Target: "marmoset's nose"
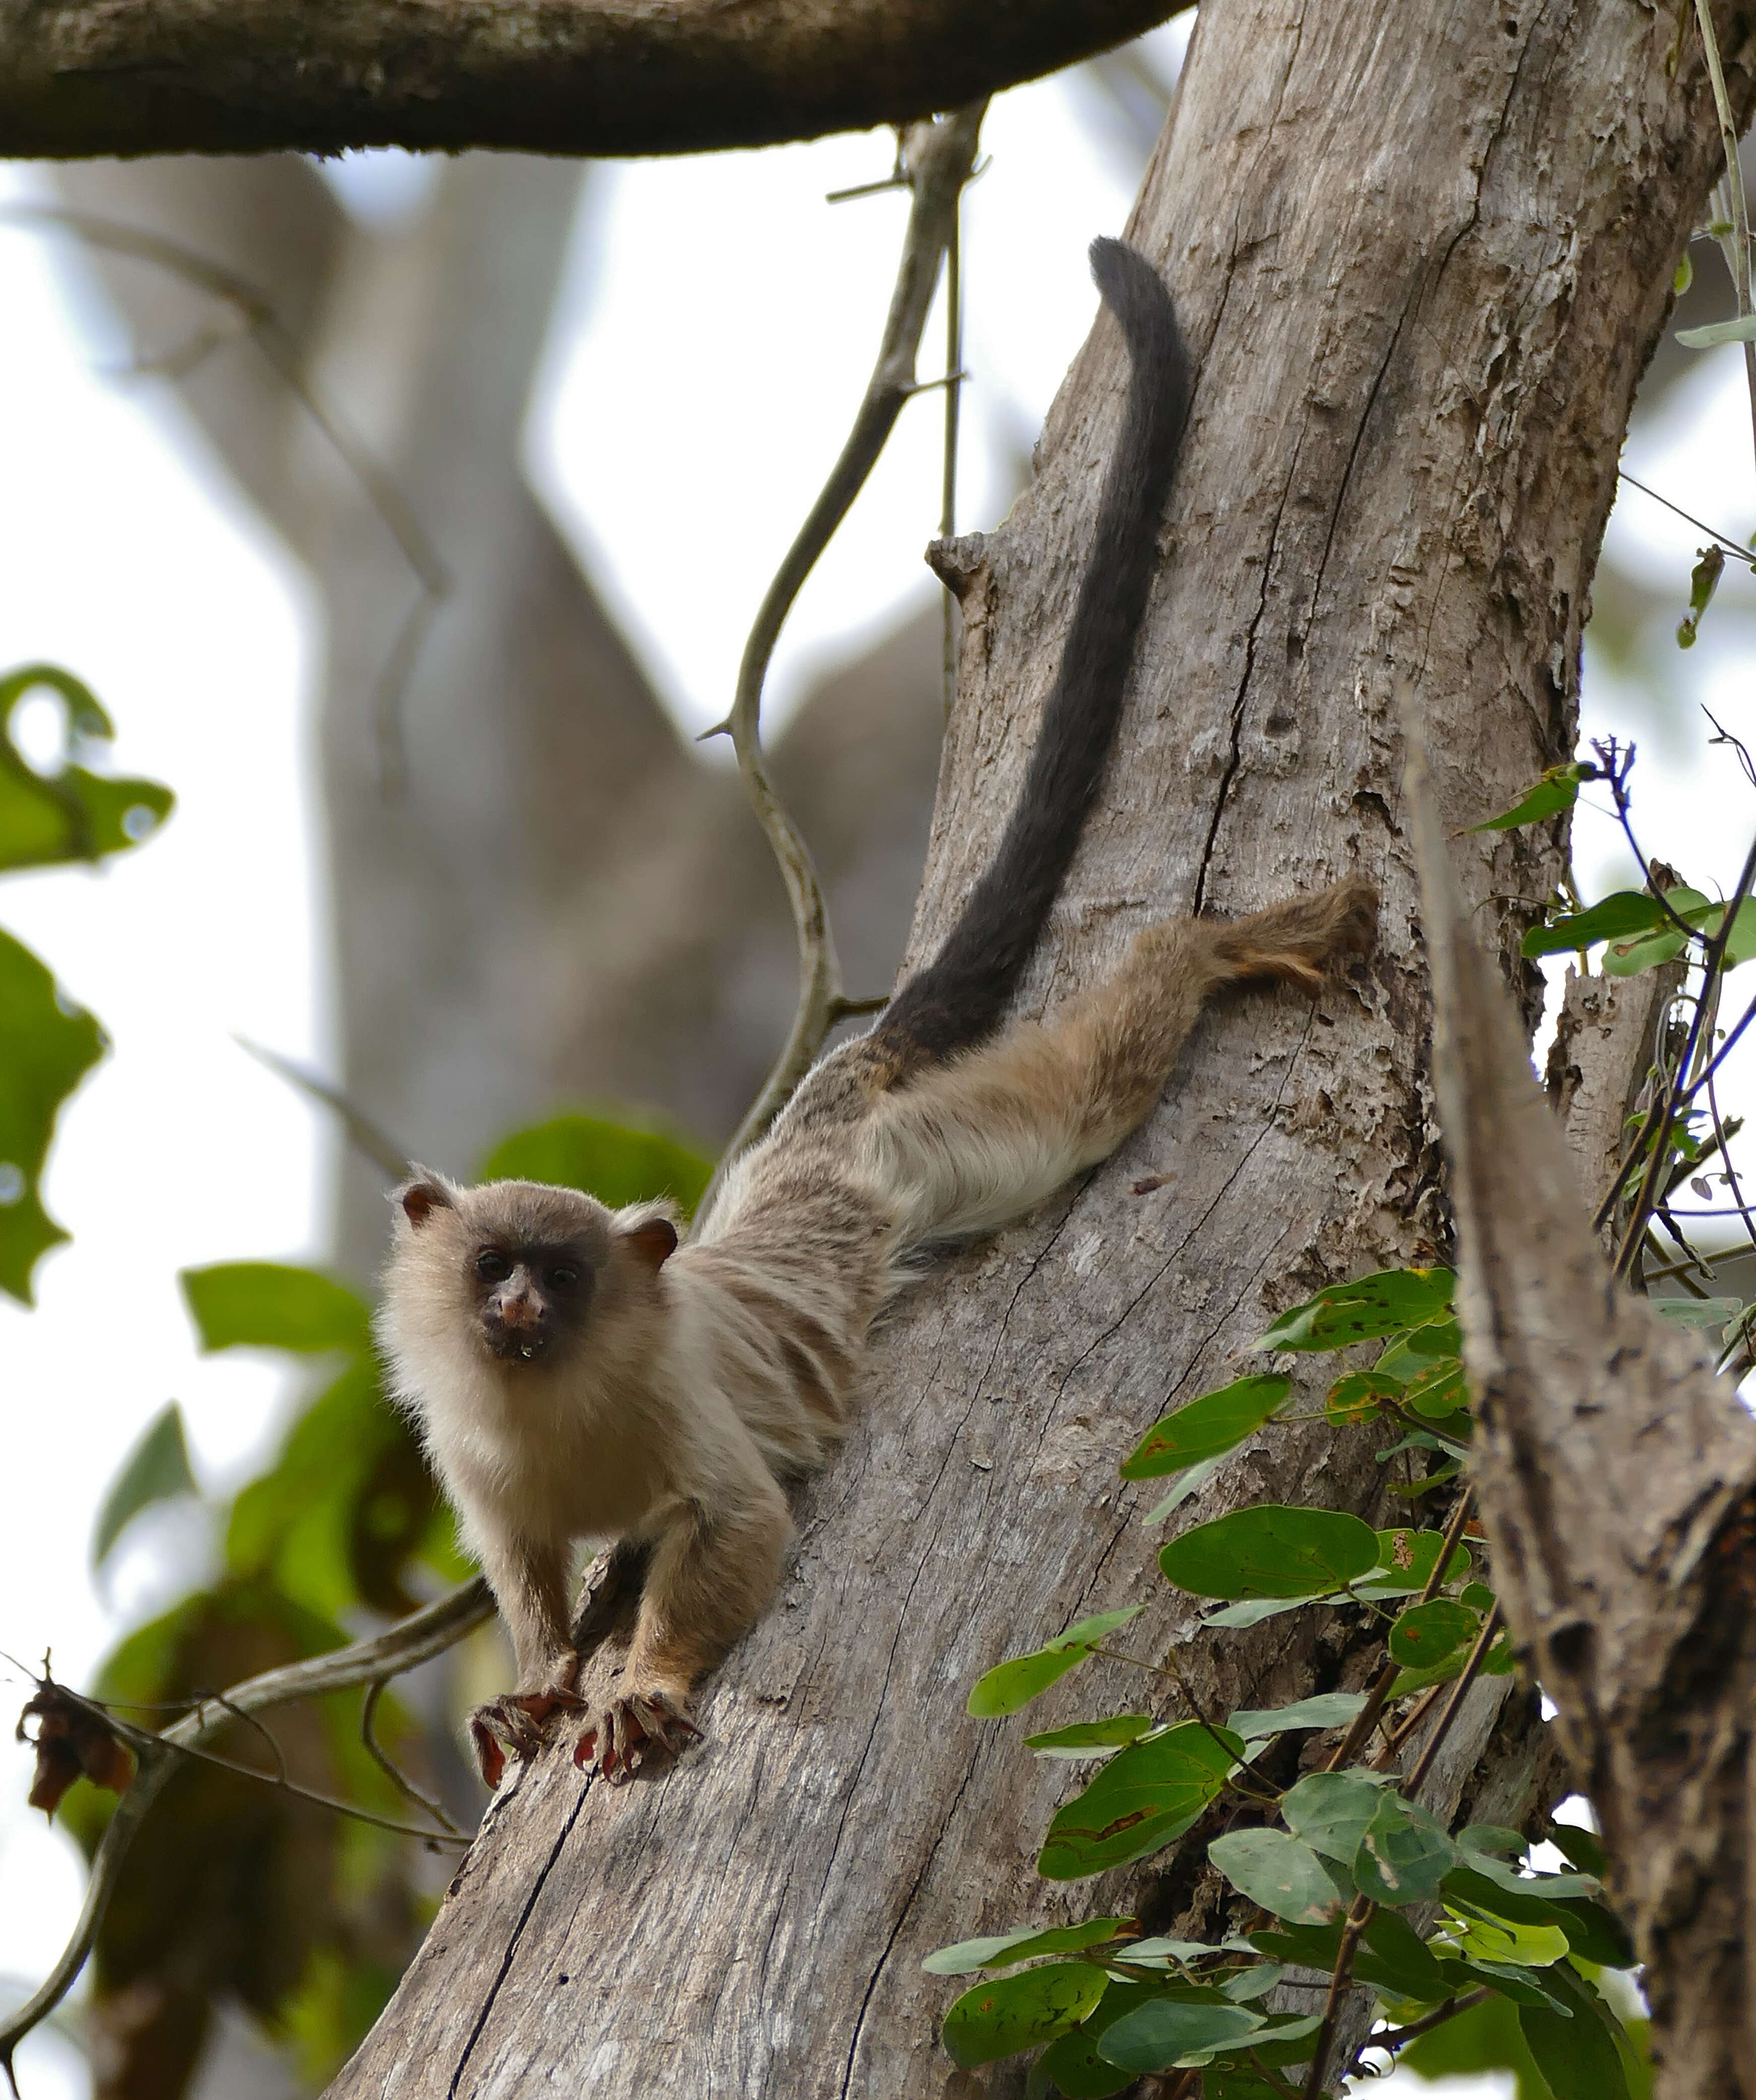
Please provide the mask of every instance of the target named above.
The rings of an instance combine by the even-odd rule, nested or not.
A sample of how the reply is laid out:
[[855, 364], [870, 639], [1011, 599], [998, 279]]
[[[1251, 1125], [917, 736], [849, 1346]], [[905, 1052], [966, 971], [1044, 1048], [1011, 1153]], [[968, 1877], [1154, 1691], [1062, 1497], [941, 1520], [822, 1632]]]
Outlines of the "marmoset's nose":
[[500, 1312], [502, 1323], [509, 1330], [532, 1334], [542, 1326], [545, 1309], [540, 1298], [526, 1288], [505, 1292], [500, 1302]]

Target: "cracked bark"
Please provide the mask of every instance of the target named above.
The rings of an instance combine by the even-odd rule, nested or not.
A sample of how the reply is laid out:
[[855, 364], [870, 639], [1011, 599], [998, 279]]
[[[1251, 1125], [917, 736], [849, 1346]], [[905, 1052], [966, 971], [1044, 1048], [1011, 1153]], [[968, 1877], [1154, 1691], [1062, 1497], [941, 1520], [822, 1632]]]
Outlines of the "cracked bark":
[[[933, 2037], [951, 1990], [917, 1968], [933, 1945], [1014, 1923], [1136, 1908], [1158, 1930], [1205, 1904], [1193, 1847], [1082, 1888], [1042, 1884], [1031, 1865], [1046, 1820], [1076, 1780], [1021, 1749], [1021, 1727], [967, 1720], [964, 1692], [980, 1670], [1088, 1610], [1141, 1600], [1142, 1649], [1188, 1631], [1191, 1610], [1157, 1582], [1135, 1492], [1118, 1489], [1114, 1464], [1163, 1407], [1234, 1376], [1269, 1316], [1330, 1279], [1445, 1250], [1426, 1039], [1427, 990], [1390, 695], [1399, 675], [1417, 684], [1445, 827], [1478, 822], [1572, 749], [1579, 633], [1628, 405], [1718, 152], [1697, 52], [1665, 74], [1673, 12], [1519, 0], [1489, 12], [1392, 0], [1317, 10], [1286, 0], [1209, 0], [1131, 231], [1172, 280], [1202, 371], [1118, 760], [1026, 990], [1034, 1010], [1093, 980], [1147, 918], [1202, 900], [1228, 914], [1356, 869], [1383, 891], [1383, 948], [1369, 976], [1310, 1008], [1282, 994], [1230, 1004], [1200, 1030], [1162, 1110], [1112, 1162], [1020, 1228], [942, 1266], [876, 1347], [864, 1414], [840, 1459], [800, 1498], [801, 1546], [783, 1598], [705, 1698], [706, 1745], [668, 1777], [620, 1793], [585, 1786], [561, 1751], [523, 1771], [500, 1798], [399, 1996], [333, 2091], [385, 2100], [594, 2085], [723, 2095], [1017, 2093], [1019, 2067], [952, 2075]], [[1066, 619], [1123, 376], [1120, 347], [1101, 326], [1050, 414], [1032, 490], [984, 546], [965, 593], [961, 670], [911, 953], [941, 936], [1010, 807]], [[1357, 1676], [1365, 1661], [1339, 1615], [1312, 1610], [1189, 1649], [1190, 1675], [1212, 1708], [1267, 1705]], [[1313, 1500], [1389, 1520], [1370, 1434], [1301, 1427], [1246, 1446], [1179, 1524], [1256, 1499]], [[1465, 840], [1458, 875], [1480, 937], [1516, 956], [1519, 898], [1543, 895], [1555, 871], [1553, 833]], [[1476, 1714], [1445, 1783], [1509, 1815], [1534, 1784], [1529, 1705]], [[1139, 1685], [1105, 1665], [1044, 1698], [1039, 1727], [1139, 1699]], [[1728, 7], [1718, 18], [1741, 104], [1749, 101], [1752, 27]]]
[[1177, 11], [1173, 0], [1017, 0], [1005, 8], [970, 8], [954, 0], [334, 0], [317, 9], [294, 0], [0, 0], [0, 150], [11, 158], [292, 150], [329, 153], [373, 144], [453, 151], [474, 147], [586, 156], [673, 153], [761, 144], [906, 121], [951, 108], [1123, 43]]

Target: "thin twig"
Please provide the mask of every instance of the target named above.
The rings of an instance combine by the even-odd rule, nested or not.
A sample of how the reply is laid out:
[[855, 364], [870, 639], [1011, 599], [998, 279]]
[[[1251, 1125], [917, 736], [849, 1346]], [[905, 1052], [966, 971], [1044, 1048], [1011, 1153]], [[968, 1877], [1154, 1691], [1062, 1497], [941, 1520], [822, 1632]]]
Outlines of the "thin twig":
[[333, 1112], [341, 1119], [348, 1138], [361, 1153], [379, 1167], [394, 1182], [413, 1179], [416, 1168], [390, 1136], [340, 1089], [298, 1063], [243, 1036], [236, 1035], [233, 1039], [243, 1050], [289, 1084]]
[[1705, 534], [1724, 550], [1745, 563], [1752, 562], [1752, 551], [1750, 548], [1688, 512], [1669, 498], [1640, 481], [1624, 469], [1618, 469], [1618, 479], [1624, 481]]
[[[402, 1673], [444, 1651], [493, 1613], [493, 1599], [484, 1580], [479, 1577], [381, 1635], [320, 1656], [269, 1670], [230, 1688], [224, 1705], [209, 1699], [152, 1740], [159, 1747], [197, 1748], [232, 1723], [236, 1712], [247, 1714]], [[38, 1990], [0, 2023], [0, 2063], [16, 2093], [12, 2063], [18, 2045], [64, 1999], [84, 1965], [108, 1906], [129, 1846], [174, 1767], [174, 1758], [161, 1754], [143, 1762], [132, 1783], [118, 1799], [94, 1855], [81, 1912], [65, 1947]]]
[[1342, 2003], [1351, 1985], [1352, 1970], [1359, 1939], [1377, 1907], [1372, 1899], [1362, 1895], [1357, 1897], [1348, 1914], [1304, 2089], [1304, 2100], [1321, 2100], [1324, 2076]]
[[360, 1732], [364, 1747], [399, 1791], [423, 1808], [452, 1837], [467, 1841], [467, 1837], [436, 1798], [429, 1795], [392, 1759], [378, 1739], [374, 1725], [377, 1705], [390, 1679], [381, 1676], [368, 1684], [362, 1704]]
[[[1732, 275], [1740, 319], [1752, 313], [1749, 221], [1738, 153], [1738, 128], [1727, 91], [1708, 0], [1696, 0], [1696, 12], [1711, 82], [1726, 165], [1721, 183], [1730, 207], [1732, 230], [1729, 239], [1720, 243]], [[1756, 443], [1756, 343], [1746, 339], [1742, 346], [1752, 418], [1753, 443]]]
[[1460, 1710], [1463, 1701], [1480, 1671], [1502, 1621], [1502, 1608], [1498, 1599], [1487, 1615], [1470, 1653], [1453, 1687], [1446, 1705], [1398, 1790], [1406, 1798], [1413, 1798], [1427, 1776], [1439, 1749]]
[[1348, 2076], [1370, 2049], [1379, 2049], [1392, 2054], [1410, 2042], [1497, 1995], [1491, 1986], [1482, 1986], [1464, 1995], [1448, 2000], [1436, 2009], [1406, 2024], [1370, 2036], [1357, 2051]]
[[[955, 536], [958, 454], [961, 383], [966, 376], [964, 368], [960, 194], [953, 201], [946, 254], [946, 364], [948, 378], [945, 398], [940, 538], [948, 541]], [[949, 587], [942, 585], [942, 664], [944, 713], [949, 721], [955, 690], [958, 611], [955, 595]]]
[[961, 191], [971, 172], [985, 100], [911, 127], [905, 136], [902, 165], [913, 194], [909, 224], [877, 361], [841, 453], [764, 598], [746, 644], [730, 713], [708, 735], [730, 734], [752, 808], [774, 853], [793, 910], [801, 982], [794, 1021], [773, 1069], [721, 1159], [696, 1216], [708, 1214], [731, 1162], [765, 1132], [817, 1055], [844, 991], [820, 883], [805, 840], [774, 791], [761, 740], [761, 703], [767, 669], [783, 624], [801, 587], [871, 473], [916, 383], [916, 360]]
[[[1389, 1699], [1401, 1667], [1391, 1659], [1384, 1665], [1367, 1695], [1367, 1702], [1325, 1768], [1332, 1773], [1351, 1763], [1370, 1736]], [[1448, 1568], [1461, 1539], [1474, 1505], [1474, 1489], [1467, 1487], [1459, 1497], [1444, 1535], [1434, 1568], [1416, 1601], [1422, 1604], [1432, 1601], [1446, 1581]]]
[[1742, 740], [1726, 730], [1705, 704], [1698, 704], [1717, 734], [1709, 740], [1710, 745], [1725, 744], [1734, 749], [1747, 779], [1753, 788], [1756, 788], [1756, 761]]
[[[150, 230], [64, 207], [18, 203], [0, 205], [0, 222], [63, 228], [91, 246], [152, 263], [180, 277], [226, 305], [273, 371], [294, 395], [345, 468], [359, 483], [420, 585], [422, 597], [399, 627], [374, 688], [374, 721], [382, 792], [386, 800], [399, 800], [406, 785], [406, 759], [402, 738], [401, 704], [419, 648], [440, 602], [452, 589], [452, 577], [393, 478], [315, 390], [305, 375], [298, 344], [264, 292], [214, 258]], [[176, 368], [184, 376], [201, 358], [232, 338], [225, 332], [208, 329], [185, 346]]]

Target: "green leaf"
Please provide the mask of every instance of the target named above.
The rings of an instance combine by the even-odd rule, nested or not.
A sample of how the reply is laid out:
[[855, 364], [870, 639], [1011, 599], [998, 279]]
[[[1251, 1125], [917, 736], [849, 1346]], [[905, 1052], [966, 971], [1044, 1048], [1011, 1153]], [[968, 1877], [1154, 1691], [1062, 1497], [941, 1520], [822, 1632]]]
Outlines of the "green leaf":
[[1498, 815], [1471, 827], [1473, 832], [1504, 831], [1549, 818], [1575, 806], [1580, 783], [1598, 779], [1599, 769], [1591, 762], [1573, 762], [1548, 768], [1516, 804]]
[[1675, 340], [1683, 346], [1692, 349], [1707, 349], [1732, 342], [1756, 340], [1756, 314], [1675, 331]]
[[1194, 1528], [1160, 1549], [1160, 1568], [1171, 1583], [1195, 1595], [1233, 1600], [1299, 1598], [1331, 1593], [1370, 1571], [1378, 1562], [1378, 1536], [1360, 1519], [1345, 1512], [1260, 1503]]
[[1480, 1630], [1480, 1621], [1477, 1614], [1459, 1602], [1436, 1597], [1428, 1603], [1413, 1606], [1401, 1613], [1390, 1631], [1388, 1644], [1391, 1658], [1404, 1667], [1415, 1669], [1428, 1668], [1472, 1642]]
[[1666, 923], [1662, 907], [1656, 898], [1644, 891], [1625, 891], [1613, 893], [1583, 911], [1563, 915], [1546, 925], [1529, 929], [1521, 943], [1521, 952], [1527, 959], [1587, 948], [1601, 941], [1622, 938], [1652, 929]]
[[1273, 1417], [1291, 1392], [1291, 1380], [1281, 1375], [1246, 1378], [1198, 1398], [1163, 1418], [1149, 1431], [1120, 1470], [1123, 1478], [1132, 1480], [1157, 1477], [1231, 1452]]
[[1551, 1899], [1558, 1924], [1567, 1936], [1573, 1955], [1602, 1967], [1621, 1970], [1634, 1967], [1637, 1956], [1631, 1938], [1619, 1918], [1602, 1903], [1592, 1899]]
[[180, 1408], [173, 1401], [157, 1416], [139, 1440], [107, 1495], [95, 1527], [90, 1556], [94, 1569], [101, 1566], [132, 1519], [152, 1504], [199, 1493], [190, 1464]]
[[[113, 736], [110, 719], [83, 682], [57, 667], [38, 663], [0, 678], [0, 871], [96, 860], [140, 845], [159, 827], [174, 803], [170, 791], [156, 782], [94, 773], [76, 761]], [[33, 692], [46, 689], [59, 694], [65, 705], [68, 727], [64, 748], [53, 771], [41, 774], [25, 762], [12, 739], [11, 717], [20, 704]]]
[[1251, 2002], [1268, 1993], [1282, 1982], [1284, 1973], [1283, 1965], [1270, 1961], [1252, 1965], [1223, 1979], [1219, 1987], [1228, 1999], [1236, 2003]]
[[1571, 1946], [1566, 1934], [1556, 1926], [1471, 1918], [1464, 1923], [1458, 1940], [1461, 1951], [1471, 1960], [1500, 1963], [1519, 1968], [1546, 1968], [1568, 1957]]
[[[1394, 1527], [1377, 1533], [1378, 1554], [1374, 1566], [1358, 1587], [1358, 1594], [1370, 1598], [1415, 1593], [1424, 1588], [1436, 1568], [1444, 1536], [1437, 1530]], [[1467, 1551], [1460, 1546], [1454, 1550], [1446, 1572], [1446, 1582], [1456, 1581], [1468, 1573], [1472, 1564]]]
[[1209, 1860], [1251, 1902], [1295, 1925], [1326, 1924], [1344, 1907], [1344, 1899], [1313, 1849], [1284, 1830], [1259, 1828], [1232, 1832], [1214, 1840], [1208, 1847]]
[[1405, 1388], [1405, 1403], [1423, 1418], [1439, 1420], [1468, 1409], [1470, 1398], [1464, 1368], [1458, 1357], [1450, 1356], [1436, 1360], [1407, 1379]]
[[1361, 1893], [1392, 1908], [1427, 1901], [1437, 1895], [1445, 1874], [1457, 1864], [1457, 1851], [1441, 1824], [1426, 1810], [1388, 1791], [1383, 1795], [1352, 1862], [1352, 1873]]
[[1339, 1601], [1345, 1599], [1299, 1598], [1286, 1599], [1253, 1599], [1233, 1604], [1217, 1611], [1203, 1613], [1200, 1622], [1203, 1627], [1249, 1628], [1274, 1617], [1303, 1608], [1314, 1603]]
[[1396, 1910], [1380, 1908], [1374, 1912], [1363, 1930], [1361, 1955], [1357, 1959], [1356, 1973], [1361, 1980], [1387, 1988], [1398, 1995], [1426, 2003], [1437, 2003], [1447, 1995], [1450, 1987], [1447, 1975], [1425, 1940]]
[[1373, 1369], [1378, 1372], [1394, 1378], [1401, 1384], [1426, 1374], [1436, 1365], [1455, 1362], [1462, 1350], [1461, 1326], [1454, 1314], [1447, 1312], [1392, 1336]]
[[1062, 1881], [1084, 1877], [1137, 1860], [1163, 1848], [1189, 1829], [1222, 1790], [1224, 1780], [1242, 1753], [1242, 1742], [1221, 1731], [1220, 1741], [1198, 1723], [1189, 1723], [1121, 1749], [1052, 1820], [1037, 1869], [1047, 1879]]
[[1152, 1716], [1125, 1713], [1095, 1722], [1079, 1723], [1025, 1738], [1026, 1744], [1039, 1755], [1063, 1758], [1079, 1758], [1108, 1754], [1110, 1751], [1137, 1740], [1158, 1725]]
[[687, 1212], [694, 1211], [712, 1175], [711, 1162], [665, 1130], [579, 1114], [567, 1114], [505, 1137], [481, 1162], [478, 1180], [521, 1179], [581, 1189], [613, 1208], [648, 1199], [670, 1196]]
[[1628, 2100], [1629, 2089], [1622, 2059], [1611, 2033], [1608, 2011], [1597, 1995], [1564, 1964], [1545, 1973], [1544, 1982], [1573, 2005], [1573, 2018], [1564, 2018], [1551, 2010], [1520, 2005], [1518, 2020], [1525, 2040], [1555, 2100]]
[[1110, 1981], [1103, 1969], [1083, 1963], [1060, 1963], [1029, 1970], [979, 1984], [955, 2001], [946, 2014], [942, 2033], [945, 2047], [957, 2064], [966, 2068], [995, 2061], [1050, 2040], [1074, 2027], [1096, 2009]]
[[1101, 1917], [1063, 1928], [1023, 1928], [1003, 1935], [971, 1939], [936, 1950], [921, 1961], [924, 1971], [937, 1975], [959, 1975], [984, 1969], [1009, 1967], [1036, 1956], [1072, 1952], [1117, 1939], [1138, 1938], [1139, 1920], [1131, 1917]]
[[32, 1273], [41, 1255], [68, 1237], [42, 1208], [40, 1180], [60, 1107], [108, 1046], [103, 1032], [92, 1015], [64, 1000], [49, 971], [29, 949], [0, 931], [0, 1289], [27, 1306], [32, 1304]]
[[998, 1665], [979, 1679], [968, 1696], [966, 1710], [975, 1718], [997, 1718], [1019, 1710], [1092, 1655], [1110, 1634], [1131, 1621], [1145, 1608], [1137, 1605], [1083, 1619], [1039, 1649]]
[[1454, 1274], [1445, 1268], [1388, 1270], [1327, 1288], [1316, 1297], [1282, 1315], [1254, 1345], [1259, 1349], [1327, 1351], [1422, 1323], [1449, 1308], [1455, 1284]]
[[1723, 570], [1726, 558], [1724, 549], [1716, 543], [1698, 550], [1698, 558], [1692, 571], [1689, 612], [1679, 624], [1676, 635], [1679, 646], [1686, 649], [1692, 646], [1697, 637], [1700, 621], [1709, 606]]
[[1173, 1477], [1169, 1492], [1142, 1520], [1143, 1524], [1154, 1525], [1164, 1522], [1181, 1504], [1193, 1498], [1224, 1462], [1224, 1454], [1197, 1463]]
[[1330, 1420], [1341, 1427], [1373, 1419], [1383, 1405], [1400, 1401], [1403, 1392], [1400, 1380], [1374, 1370], [1348, 1374], [1332, 1383], [1326, 1396], [1325, 1410]]
[[1718, 1330], [1744, 1310], [1742, 1301], [1734, 1297], [1723, 1296], [1697, 1299], [1688, 1298], [1650, 1298], [1648, 1301], [1652, 1309], [1672, 1324], [1689, 1330]]
[[308, 1268], [266, 1262], [240, 1262], [183, 1271], [179, 1279], [205, 1353], [241, 1346], [277, 1348], [305, 1354], [339, 1348], [364, 1354], [371, 1347], [370, 1313], [363, 1299], [346, 1286]]
[[1281, 1806], [1287, 1826], [1315, 1851], [1345, 1867], [1352, 1864], [1380, 1804], [1389, 1776], [1378, 1776], [1351, 1771], [1310, 1773], [1288, 1791]]
[[1315, 1695], [1276, 1710], [1242, 1710], [1232, 1714], [1226, 1726], [1249, 1743], [1260, 1742], [1292, 1730], [1342, 1728], [1350, 1724], [1366, 1705], [1366, 1694], [1356, 1692], [1335, 1692]]
[[1551, 1831], [1551, 1839], [1577, 1870], [1601, 1881], [1607, 1873], [1608, 1861], [1600, 1838], [1595, 1832], [1577, 1824], [1555, 1824]]
[[1063, 2100], [1106, 2100], [1136, 2083], [1134, 2076], [1105, 2061], [1097, 2053], [1099, 2038], [1115, 2021], [1158, 1993], [1158, 1986], [1150, 1983], [1111, 1981], [1098, 2008], [1080, 2026], [1051, 2045], [1033, 2067], [1033, 2079], [1040, 2072], [1045, 2088], [1051, 2080]]
[[1109, 2061], [1136, 2074], [1174, 2066], [1185, 2058], [1242, 2041], [1267, 2025], [1264, 2016], [1242, 2006], [1196, 2003], [1158, 1997], [1130, 2013], [1108, 2028], [1098, 2043], [1099, 2054]]

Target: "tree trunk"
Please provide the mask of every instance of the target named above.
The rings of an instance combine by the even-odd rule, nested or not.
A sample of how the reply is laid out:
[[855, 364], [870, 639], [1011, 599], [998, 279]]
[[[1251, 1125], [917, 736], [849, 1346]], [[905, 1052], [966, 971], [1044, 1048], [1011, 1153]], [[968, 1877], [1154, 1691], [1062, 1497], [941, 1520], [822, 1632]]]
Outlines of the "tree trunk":
[[[1069, 1770], [1032, 1760], [1017, 1725], [966, 1719], [963, 1696], [977, 1672], [1090, 1610], [1141, 1600], [1140, 1652], [1189, 1632], [1191, 1606], [1157, 1582], [1137, 1493], [1118, 1489], [1115, 1463], [1162, 1409], [1233, 1376], [1274, 1311], [1335, 1278], [1446, 1250], [1426, 1054], [1426, 986], [1391, 692], [1399, 674], [1415, 682], [1448, 829], [1492, 815], [1573, 746], [1579, 636], [1626, 411], [1719, 150], [1697, 42], [1666, 73], [1676, 12], [1516, 0], [1489, 11], [1396, 1], [1209, 0], [1132, 232], [1171, 280], [1201, 370], [1186, 453], [1118, 761], [1027, 988], [1033, 1011], [1093, 981], [1151, 915], [1199, 908], [1232, 914], [1355, 871], [1382, 886], [1383, 946], [1369, 978], [1309, 1005], [1283, 992], [1231, 1004], [1198, 1033], [1160, 1114], [1106, 1167], [1015, 1230], [942, 1266], [878, 1341], [863, 1417], [841, 1457], [800, 1502], [801, 1543], [783, 1597], [705, 1699], [706, 1745], [660, 1781], [619, 1791], [585, 1783], [559, 1747], [509, 1781], [399, 1996], [332, 2092], [379, 2100], [561, 2089], [786, 2096], [1017, 2093], [1020, 2070], [953, 2075], [934, 2041], [949, 1989], [918, 1969], [933, 1945], [1015, 1923], [1132, 1908], [1158, 1930], [1189, 1913], [1202, 1863], [1198, 1846], [1080, 1889], [1039, 1882], [1031, 1861]], [[1009, 810], [1067, 618], [1123, 373], [1119, 345], [1101, 324], [1052, 412], [1033, 492], [976, 555], [953, 719], [911, 955], [925, 955], [949, 923]], [[1189, 1672], [1211, 1707], [1255, 1706], [1334, 1683], [1357, 1664], [1338, 1615], [1316, 1608], [1190, 1647]], [[1379, 1515], [1373, 1433], [1303, 1427], [1246, 1446], [1179, 1524], [1253, 1500], [1309, 1500]], [[1557, 840], [1539, 832], [1472, 839], [1456, 849], [1477, 933], [1509, 943], [1557, 870]], [[1141, 1697], [1138, 1682], [1088, 1675], [1032, 1712], [1038, 1727]], [[1749, 27], [1719, 10], [1735, 95], [1749, 99]]]

